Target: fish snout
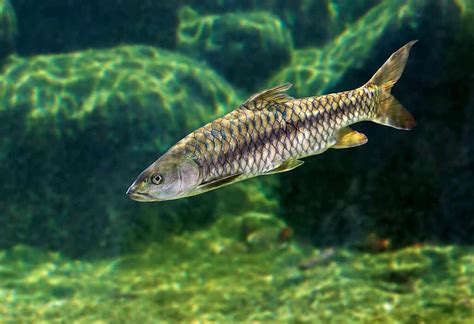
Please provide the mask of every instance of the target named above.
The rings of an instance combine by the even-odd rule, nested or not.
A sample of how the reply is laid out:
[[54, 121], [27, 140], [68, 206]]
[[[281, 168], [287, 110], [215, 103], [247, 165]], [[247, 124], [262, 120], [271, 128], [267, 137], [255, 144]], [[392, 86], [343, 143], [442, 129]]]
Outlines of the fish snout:
[[130, 199], [143, 202], [152, 200], [151, 196], [145, 192], [141, 192], [140, 190], [142, 189], [142, 185], [138, 184], [135, 182], [127, 189], [126, 194]]
[[135, 184], [133, 184], [127, 189], [126, 194], [128, 196], [134, 195], [132, 194], [136, 191]]

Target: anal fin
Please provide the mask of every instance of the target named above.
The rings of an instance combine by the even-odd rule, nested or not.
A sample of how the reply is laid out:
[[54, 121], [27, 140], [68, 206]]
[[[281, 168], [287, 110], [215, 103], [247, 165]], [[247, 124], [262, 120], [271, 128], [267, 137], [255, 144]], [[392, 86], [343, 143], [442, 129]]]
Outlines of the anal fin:
[[289, 159], [285, 161], [277, 167], [265, 173], [267, 175], [284, 172], [292, 170], [302, 165], [304, 162], [300, 160], [294, 159]]
[[349, 148], [362, 145], [366, 143], [367, 143], [368, 140], [366, 136], [362, 133], [355, 131], [349, 127], [346, 127], [339, 130], [337, 142], [336, 143], [332, 148], [338, 149]]

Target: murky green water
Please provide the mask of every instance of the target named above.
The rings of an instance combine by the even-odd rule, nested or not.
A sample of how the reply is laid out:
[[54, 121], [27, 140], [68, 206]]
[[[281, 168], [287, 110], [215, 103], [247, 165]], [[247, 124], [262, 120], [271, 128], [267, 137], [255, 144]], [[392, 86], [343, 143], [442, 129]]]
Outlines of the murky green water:
[[[0, 0], [0, 283], [0, 322], [14, 323], [61, 322], [111, 322], [140, 323], [210, 321], [220, 322], [403, 323], [470, 323], [474, 321], [473, 121], [474, 101], [474, 4], [467, 0], [411, 0], [183, 1], [62, 1]], [[408, 133], [370, 123], [360, 123], [353, 127], [368, 136], [369, 143], [349, 150], [333, 150], [305, 159], [305, 165], [290, 172], [250, 180], [195, 197], [170, 202], [140, 203], [130, 200], [124, 192], [142, 170], [186, 134], [236, 107], [253, 93], [284, 82], [292, 82], [291, 96], [301, 97], [351, 89], [363, 85], [391, 53], [411, 39], [418, 39], [403, 75], [392, 92], [415, 117], [418, 126]]]

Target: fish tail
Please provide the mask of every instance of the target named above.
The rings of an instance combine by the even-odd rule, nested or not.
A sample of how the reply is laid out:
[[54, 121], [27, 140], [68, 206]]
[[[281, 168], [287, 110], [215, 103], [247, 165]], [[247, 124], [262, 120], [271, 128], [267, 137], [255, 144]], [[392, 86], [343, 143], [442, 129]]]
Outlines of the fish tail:
[[399, 103], [395, 97], [391, 95], [391, 89], [401, 76], [405, 67], [411, 47], [418, 41], [414, 39], [392, 54], [367, 83], [365, 86], [376, 86], [380, 91], [380, 98], [376, 115], [373, 121], [377, 123], [399, 129], [408, 130], [413, 128], [416, 124], [416, 122], [412, 115]]

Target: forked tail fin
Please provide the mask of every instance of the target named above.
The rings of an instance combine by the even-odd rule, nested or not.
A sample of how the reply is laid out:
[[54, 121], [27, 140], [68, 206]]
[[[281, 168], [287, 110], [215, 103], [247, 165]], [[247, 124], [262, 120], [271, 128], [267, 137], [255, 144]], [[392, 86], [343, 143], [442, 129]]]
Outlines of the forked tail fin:
[[405, 67], [409, 54], [410, 49], [417, 41], [415, 40], [408, 43], [391, 55], [389, 58], [379, 69], [367, 83], [366, 86], [377, 86], [380, 90], [380, 97], [378, 113], [373, 121], [377, 123], [400, 129], [408, 130], [413, 128], [416, 124], [416, 122], [412, 115], [391, 95], [391, 89], [393, 86], [399, 79]]

